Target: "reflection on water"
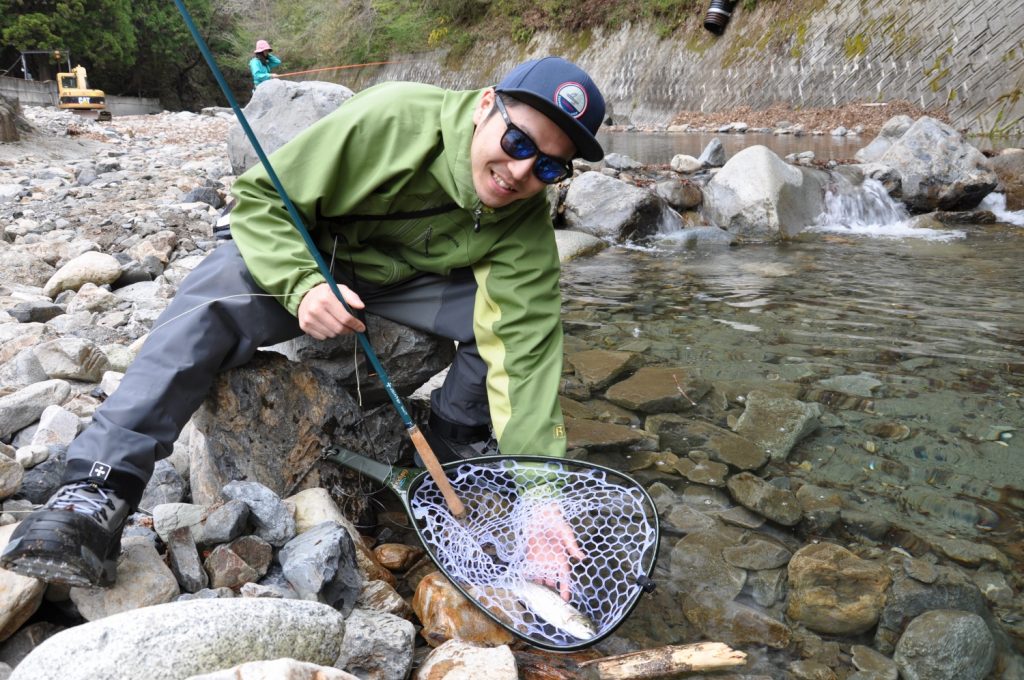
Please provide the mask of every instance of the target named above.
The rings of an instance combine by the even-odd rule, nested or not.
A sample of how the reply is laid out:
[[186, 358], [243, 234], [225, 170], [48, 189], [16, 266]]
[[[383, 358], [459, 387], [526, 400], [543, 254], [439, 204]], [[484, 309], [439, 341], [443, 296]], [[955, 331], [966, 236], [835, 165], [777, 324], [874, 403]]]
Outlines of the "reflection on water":
[[[1024, 271], [1024, 229], [966, 227], [967, 238], [949, 242], [914, 239], [891, 240], [811, 233], [792, 243], [692, 251], [666, 238], [648, 250], [615, 247], [593, 257], [567, 263], [563, 269], [564, 315], [568, 342], [588, 347], [642, 351], [648, 362], [688, 365], [710, 380], [745, 379], [794, 382], [804, 387], [803, 400], [820, 402], [824, 411], [823, 426], [794, 449], [788, 460], [770, 469], [770, 477], [787, 476], [854, 495], [865, 512], [885, 519], [905, 535], [954, 536], [997, 547], [1019, 566], [1024, 560]], [[844, 376], [846, 386], [861, 384], [864, 395], [843, 393], [834, 379]]]

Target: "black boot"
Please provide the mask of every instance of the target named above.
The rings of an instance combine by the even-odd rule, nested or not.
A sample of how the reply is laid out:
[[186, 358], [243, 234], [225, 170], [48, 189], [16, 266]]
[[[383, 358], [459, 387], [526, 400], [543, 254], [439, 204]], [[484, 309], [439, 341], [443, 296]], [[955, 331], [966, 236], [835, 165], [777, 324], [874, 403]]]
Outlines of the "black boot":
[[114, 583], [123, 527], [131, 509], [113, 490], [90, 482], [76, 482], [64, 486], [40, 509], [32, 513], [17, 526], [0, 558], [0, 566], [18, 574], [39, 579], [49, 583], [60, 583], [78, 587], [109, 586]]
[[[431, 412], [426, 425], [422, 430], [435, 455], [441, 463], [457, 461], [483, 456], [500, 455], [497, 443], [489, 426], [485, 425], [475, 426], [464, 426], [448, 422]], [[424, 467], [417, 453], [415, 459], [416, 465]]]

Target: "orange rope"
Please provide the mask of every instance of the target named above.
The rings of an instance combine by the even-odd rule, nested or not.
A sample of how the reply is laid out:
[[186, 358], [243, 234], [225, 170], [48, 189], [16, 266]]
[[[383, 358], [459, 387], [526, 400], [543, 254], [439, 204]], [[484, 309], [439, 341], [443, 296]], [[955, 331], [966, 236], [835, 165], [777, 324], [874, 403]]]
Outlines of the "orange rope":
[[333, 70], [337, 70], [355, 68], [365, 66], [382, 65], [398, 63], [404, 63], [400, 61], [381, 61], [377, 62], [372, 62], [357, 64], [329, 67], [293, 72], [279, 74], [275, 74], [279, 77], [286, 77], [326, 71]]

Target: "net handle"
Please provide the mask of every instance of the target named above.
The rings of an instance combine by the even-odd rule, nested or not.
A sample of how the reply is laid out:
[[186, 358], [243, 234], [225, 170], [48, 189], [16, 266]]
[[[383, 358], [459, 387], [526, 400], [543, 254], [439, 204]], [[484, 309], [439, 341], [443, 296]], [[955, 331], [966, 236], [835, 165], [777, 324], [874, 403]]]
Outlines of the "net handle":
[[408, 430], [409, 436], [426, 468], [441, 492], [450, 511], [456, 519], [461, 520], [467, 515], [465, 506], [452, 487], [437, 458], [419, 428], [414, 424]]

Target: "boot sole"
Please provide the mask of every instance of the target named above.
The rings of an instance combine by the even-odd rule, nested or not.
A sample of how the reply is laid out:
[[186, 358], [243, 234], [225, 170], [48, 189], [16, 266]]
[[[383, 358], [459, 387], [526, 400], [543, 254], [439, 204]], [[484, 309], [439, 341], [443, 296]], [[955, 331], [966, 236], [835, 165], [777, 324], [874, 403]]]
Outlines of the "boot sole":
[[75, 587], [109, 587], [116, 581], [117, 561], [120, 551], [120, 532], [107, 546], [109, 554], [104, 558], [83, 544], [79, 537], [80, 521], [93, 522], [74, 513], [52, 511], [24, 521], [32, 523], [22, 531], [16, 530], [0, 559], [0, 567], [21, 575], [41, 580], [48, 583], [64, 584]]

